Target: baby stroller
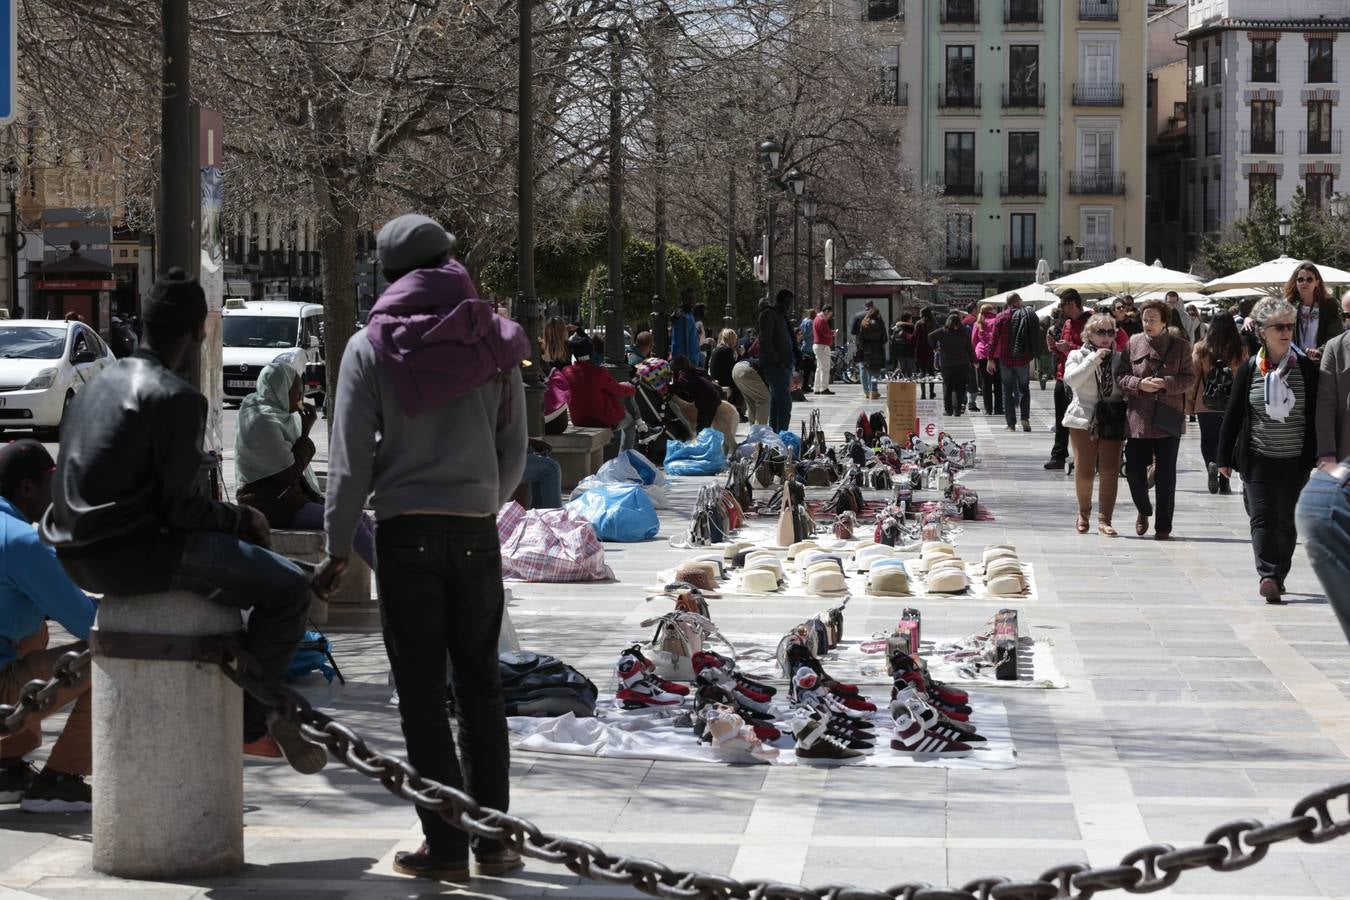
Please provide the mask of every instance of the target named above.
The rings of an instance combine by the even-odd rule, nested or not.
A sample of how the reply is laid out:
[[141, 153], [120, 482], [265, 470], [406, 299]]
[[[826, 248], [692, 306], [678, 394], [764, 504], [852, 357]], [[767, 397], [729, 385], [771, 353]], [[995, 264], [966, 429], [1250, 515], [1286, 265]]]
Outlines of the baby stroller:
[[695, 428], [669, 399], [671, 372], [668, 361], [652, 357], [636, 366], [633, 382], [636, 392], [633, 398], [638, 420], [636, 449], [657, 466], [663, 466], [668, 442], [672, 440], [689, 441], [695, 436]]

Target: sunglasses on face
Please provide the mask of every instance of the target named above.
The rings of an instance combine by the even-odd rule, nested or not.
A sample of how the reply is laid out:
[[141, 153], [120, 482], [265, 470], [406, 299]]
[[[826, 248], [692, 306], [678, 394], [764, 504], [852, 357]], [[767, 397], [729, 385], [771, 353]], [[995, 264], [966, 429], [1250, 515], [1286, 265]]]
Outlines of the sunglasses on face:
[[1271, 323], [1262, 327], [1273, 330], [1283, 333], [1292, 333], [1295, 327], [1293, 323]]
[[1097, 330], [1092, 333], [1096, 336], [1109, 337], [1113, 337], [1116, 333], [1116, 329], [1106, 330]]
[[1296, 282], [1301, 284], [1306, 283], [1315, 283], [1316, 279], [1312, 277], [1297, 277]]

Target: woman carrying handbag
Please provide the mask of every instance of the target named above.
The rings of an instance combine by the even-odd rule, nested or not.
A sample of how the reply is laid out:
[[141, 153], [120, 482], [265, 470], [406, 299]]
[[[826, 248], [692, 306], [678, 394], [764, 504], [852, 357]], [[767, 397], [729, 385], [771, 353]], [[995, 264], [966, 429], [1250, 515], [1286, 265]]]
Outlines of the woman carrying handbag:
[[1086, 323], [1083, 333], [1083, 345], [1069, 353], [1064, 367], [1064, 380], [1074, 391], [1061, 423], [1067, 429], [1075, 460], [1074, 475], [1078, 506], [1077, 533], [1084, 534], [1089, 528], [1094, 480], [1099, 479], [1098, 532], [1108, 538], [1118, 535], [1112, 524], [1120, 471], [1121, 449], [1125, 436], [1126, 414], [1124, 399], [1115, 382], [1115, 354], [1116, 325], [1109, 314], [1096, 314]]
[[1151, 463], [1155, 466], [1156, 511], [1155, 540], [1165, 541], [1171, 538], [1175, 497], [1177, 455], [1181, 436], [1185, 429], [1184, 396], [1194, 382], [1191, 347], [1186, 340], [1169, 333], [1170, 308], [1160, 301], [1150, 301], [1141, 306], [1142, 333], [1130, 337], [1116, 384], [1126, 399], [1127, 420], [1126, 473], [1131, 495], [1137, 509], [1136, 534], [1142, 536], [1147, 533], [1155, 508], [1150, 496], [1148, 470]]

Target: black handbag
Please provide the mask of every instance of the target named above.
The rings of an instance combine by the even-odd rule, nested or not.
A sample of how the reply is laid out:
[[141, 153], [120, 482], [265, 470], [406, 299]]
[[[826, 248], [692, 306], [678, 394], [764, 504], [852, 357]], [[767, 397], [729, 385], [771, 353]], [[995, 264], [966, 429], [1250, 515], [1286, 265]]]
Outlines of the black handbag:
[[1099, 400], [1095, 406], [1091, 426], [1091, 432], [1100, 440], [1124, 440], [1126, 436], [1127, 409], [1126, 404], [1123, 400]]

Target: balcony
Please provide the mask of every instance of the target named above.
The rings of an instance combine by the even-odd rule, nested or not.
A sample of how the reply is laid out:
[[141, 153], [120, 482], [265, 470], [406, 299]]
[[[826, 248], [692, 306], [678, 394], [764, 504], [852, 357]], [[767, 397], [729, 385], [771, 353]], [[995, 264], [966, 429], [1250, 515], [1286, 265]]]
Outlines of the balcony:
[[1073, 106], [1094, 106], [1098, 107], [1123, 106], [1123, 83], [1073, 83]]
[[939, 172], [934, 175], [934, 182], [942, 187], [945, 196], [952, 197], [979, 197], [983, 196], [982, 173], [977, 172], [969, 174], [950, 173], [950, 174]]
[[1119, 257], [1115, 245], [1090, 243], [1076, 247], [1076, 252], [1081, 250], [1081, 255], [1077, 255], [1077, 259], [1096, 265], [1112, 262]]
[[898, 72], [892, 70], [880, 75], [873, 88], [871, 99], [872, 104], [899, 107], [909, 107], [907, 83], [900, 82]]
[[1000, 173], [1000, 196], [1007, 197], [1043, 197], [1047, 195], [1047, 178], [1045, 172], [1028, 171], [1024, 172]]
[[1021, 25], [1032, 25], [1044, 23], [1043, 0], [1005, 0], [1004, 9], [1004, 24]]
[[1300, 132], [1300, 153], [1304, 155], [1323, 155], [1332, 154], [1337, 155], [1341, 153], [1341, 131], [1332, 132]]
[[1239, 147], [1243, 153], [1255, 155], [1282, 155], [1284, 151], [1283, 144], [1283, 131], [1259, 131], [1255, 132], [1243, 131], [1240, 135]]
[[939, 109], [954, 109], [961, 110], [981, 108], [981, 87], [979, 83], [958, 84], [948, 83], [939, 83], [937, 102]]
[[1118, 0], [1079, 0], [1079, 21], [1119, 21], [1119, 7]]
[[1043, 245], [1038, 245], [1034, 247], [1003, 245], [1003, 268], [1007, 270], [1024, 269], [1035, 270], [1039, 259], [1044, 257]]
[[1044, 108], [1046, 104], [1044, 83], [1031, 87], [1023, 85], [1012, 85], [1004, 83], [1002, 89], [1002, 106], [1006, 109], [1029, 109]]
[[905, 7], [903, 0], [868, 0], [863, 5], [863, 21], [881, 22], [904, 21]]
[[1069, 176], [1069, 193], [1080, 195], [1125, 195], [1125, 173], [1117, 171], [1100, 170], [1098, 171], [1070, 171]]
[[953, 248], [949, 246], [946, 257], [946, 269], [974, 269], [978, 268], [979, 255], [977, 246], [972, 241], [970, 246]]
[[939, 0], [939, 15], [940, 23], [946, 25], [975, 25], [980, 23], [979, 10], [980, 5], [979, 0]]

